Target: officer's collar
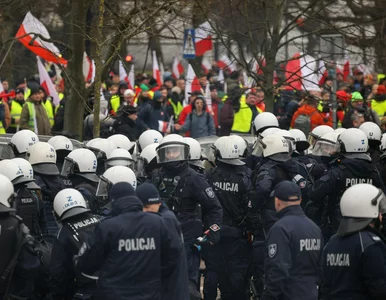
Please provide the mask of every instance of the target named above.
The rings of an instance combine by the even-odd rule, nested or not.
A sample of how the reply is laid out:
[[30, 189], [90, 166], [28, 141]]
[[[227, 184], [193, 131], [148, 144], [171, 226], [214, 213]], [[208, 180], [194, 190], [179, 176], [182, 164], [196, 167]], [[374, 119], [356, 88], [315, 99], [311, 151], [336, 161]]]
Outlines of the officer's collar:
[[277, 214], [278, 217], [281, 218], [287, 215], [304, 215], [304, 211], [302, 209], [300, 205], [292, 205], [284, 208], [279, 212]]

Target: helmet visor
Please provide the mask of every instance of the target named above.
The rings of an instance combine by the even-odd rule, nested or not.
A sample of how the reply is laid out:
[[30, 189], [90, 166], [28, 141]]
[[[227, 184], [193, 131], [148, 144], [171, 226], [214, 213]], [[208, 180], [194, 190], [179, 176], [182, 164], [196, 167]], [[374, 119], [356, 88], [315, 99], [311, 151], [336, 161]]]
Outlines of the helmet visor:
[[253, 148], [252, 155], [259, 157], [262, 157], [263, 155], [263, 144], [261, 143], [262, 139], [262, 137], [260, 134], [259, 136], [255, 142]]
[[118, 166], [131, 167], [133, 163], [133, 161], [134, 160], [123, 157], [117, 157], [113, 158], [106, 160], [105, 165], [106, 169], [114, 166]]
[[111, 182], [106, 178], [102, 176], [100, 176], [100, 178], [96, 193], [96, 196], [99, 197], [108, 197], [108, 194], [111, 186]]
[[61, 174], [60, 175], [67, 178], [69, 175], [74, 173], [75, 163], [71, 158], [66, 157], [64, 160], [64, 162], [62, 167]]
[[189, 146], [184, 143], [173, 142], [169, 143], [166, 143], [161, 145], [157, 147], [157, 157], [158, 163], [164, 163], [180, 161], [185, 161], [189, 159]]
[[334, 143], [324, 140], [318, 140], [315, 144], [312, 150], [312, 154], [316, 156], [319, 156], [330, 157], [338, 153], [339, 151], [339, 147], [338, 143]]
[[308, 137], [308, 141], [310, 145], [311, 150], [312, 149], [317, 141], [318, 139], [318, 138], [310, 133]]

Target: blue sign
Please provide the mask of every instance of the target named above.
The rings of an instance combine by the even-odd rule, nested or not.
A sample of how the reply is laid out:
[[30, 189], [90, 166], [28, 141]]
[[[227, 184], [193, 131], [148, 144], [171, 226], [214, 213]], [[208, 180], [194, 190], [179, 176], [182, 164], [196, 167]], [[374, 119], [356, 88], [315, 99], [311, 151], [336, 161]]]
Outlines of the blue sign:
[[195, 29], [185, 29], [184, 32], [183, 54], [183, 58], [186, 59], [193, 59], [196, 57], [195, 40]]

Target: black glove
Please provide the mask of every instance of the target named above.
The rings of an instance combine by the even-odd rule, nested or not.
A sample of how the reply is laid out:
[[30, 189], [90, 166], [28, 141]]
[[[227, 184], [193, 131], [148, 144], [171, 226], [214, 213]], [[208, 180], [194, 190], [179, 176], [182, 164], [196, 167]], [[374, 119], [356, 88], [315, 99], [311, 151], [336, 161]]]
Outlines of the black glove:
[[212, 224], [213, 230], [211, 227], [208, 237], [208, 241], [213, 244], [216, 244], [220, 239], [220, 229], [218, 225], [214, 224], [213, 226]]

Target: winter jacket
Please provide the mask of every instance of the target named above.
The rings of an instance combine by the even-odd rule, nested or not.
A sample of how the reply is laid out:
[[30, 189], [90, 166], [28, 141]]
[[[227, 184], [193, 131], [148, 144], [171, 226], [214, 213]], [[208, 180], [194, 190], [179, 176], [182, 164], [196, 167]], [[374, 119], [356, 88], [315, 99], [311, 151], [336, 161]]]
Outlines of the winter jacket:
[[142, 122], [144, 122], [147, 127], [154, 130], [159, 130], [159, 121], [165, 121], [165, 122], [169, 121], [169, 118], [166, 110], [164, 106], [160, 103], [152, 102], [153, 103], [147, 102], [149, 103], [144, 103], [141, 107], [139, 112], [138, 117]]
[[[112, 209], [113, 217], [107, 218], [97, 225], [93, 234], [89, 240], [89, 247], [86, 246], [78, 262], [78, 267], [81, 272], [88, 274], [92, 274], [99, 270], [98, 290], [95, 296], [95, 300], [114, 300], [118, 299], [135, 300], [161, 300], [162, 279], [173, 271], [179, 260], [183, 247], [181, 239], [174, 231], [170, 231], [163, 218], [159, 215], [142, 211], [142, 203], [136, 196], [121, 195], [120, 197], [116, 197], [112, 203]], [[174, 290], [175, 285], [167, 287]]]
[[234, 112], [235, 114], [232, 104], [232, 100], [228, 98], [225, 102], [220, 114], [220, 131], [219, 135], [222, 136], [226, 136], [230, 135], [234, 119]]
[[114, 124], [115, 134], [122, 134], [129, 138], [130, 141], [136, 141], [143, 132], [147, 129], [145, 124], [139, 120], [138, 119], [135, 121], [131, 119], [124, 115], [122, 116], [121, 116], [116, 120]]
[[204, 111], [201, 115], [197, 115], [195, 110], [190, 114], [189, 114], [185, 121], [184, 125], [181, 127], [180, 132], [183, 132], [190, 131], [190, 135], [192, 138], [196, 138], [214, 135], [216, 135], [216, 131], [213, 118], [208, 112]]
[[330, 120], [323, 118], [322, 114], [313, 106], [311, 106], [306, 104], [302, 106], [298, 108], [298, 109], [294, 114], [292, 119], [291, 126], [293, 128], [295, 124], [295, 121], [299, 115], [303, 115], [302, 114], [310, 116], [311, 126], [311, 130], [312, 130], [316, 127], [322, 125], [327, 125], [332, 127], [332, 123], [331, 120]]
[[374, 99], [371, 100], [371, 108], [378, 114], [379, 118], [381, 118], [385, 115], [386, 111], [386, 95], [375, 95]]
[[[51, 133], [51, 128], [49, 118], [45, 109], [41, 102], [35, 102], [29, 99], [26, 101], [34, 104], [37, 125], [36, 123], [35, 126], [39, 132], [34, 132], [40, 135], [50, 135]], [[30, 117], [29, 111], [27, 103], [25, 103], [22, 109], [20, 120], [20, 129], [29, 129], [33, 131], [35, 131], [35, 128], [29, 125]]]

